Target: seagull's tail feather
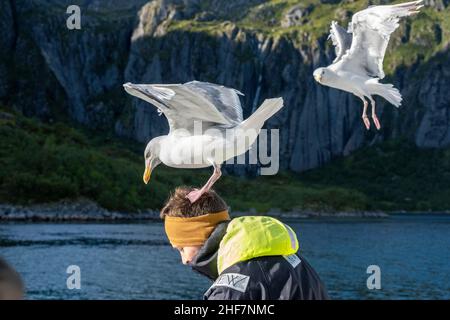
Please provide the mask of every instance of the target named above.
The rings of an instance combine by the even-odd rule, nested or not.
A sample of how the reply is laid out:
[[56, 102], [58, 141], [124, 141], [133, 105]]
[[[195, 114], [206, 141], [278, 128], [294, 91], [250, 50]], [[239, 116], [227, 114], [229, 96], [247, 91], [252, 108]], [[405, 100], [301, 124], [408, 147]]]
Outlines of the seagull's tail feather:
[[395, 106], [398, 107], [401, 105], [402, 97], [398, 89], [396, 88], [391, 84], [385, 84], [379, 83], [377, 78], [369, 80], [365, 82], [371, 94], [379, 95]]
[[271, 117], [283, 107], [283, 99], [280, 97], [276, 98], [266, 99], [258, 109], [248, 118], [241, 123], [239, 127], [241, 129], [260, 129], [263, 125], [265, 121]]

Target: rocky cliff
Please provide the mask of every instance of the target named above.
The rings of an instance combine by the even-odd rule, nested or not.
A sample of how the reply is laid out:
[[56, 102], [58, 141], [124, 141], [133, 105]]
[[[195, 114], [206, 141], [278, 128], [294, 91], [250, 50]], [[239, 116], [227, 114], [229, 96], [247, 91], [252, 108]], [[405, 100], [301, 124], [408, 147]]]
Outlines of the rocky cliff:
[[[403, 107], [397, 109], [378, 98], [378, 113], [381, 117], [383, 128], [380, 132], [365, 131], [360, 118], [362, 109], [359, 101], [349, 94], [317, 85], [311, 75], [316, 67], [329, 64], [334, 58], [333, 48], [327, 40], [329, 23], [333, 18], [345, 26], [354, 12], [379, 1], [343, 0], [274, 1], [254, 0], [162, 0], [148, 1], [90, 0], [86, 1], [64, 0], [8, 0], [0, 13], [0, 101], [23, 112], [50, 121], [58, 117], [68, 117], [89, 127], [115, 131], [119, 135], [145, 142], [150, 138], [167, 131], [167, 125], [150, 106], [126, 95], [120, 86], [127, 81], [143, 83], [173, 82], [178, 83], [195, 79], [223, 84], [243, 91], [244, 117], [248, 116], [267, 97], [283, 96], [286, 107], [266, 124], [270, 128], [280, 128], [281, 147], [281, 166], [295, 171], [302, 171], [322, 165], [338, 155], [347, 155], [361, 146], [399, 137], [411, 139], [420, 147], [445, 147], [450, 145], [450, 100], [448, 93], [450, 78], [450, 13], [448, 0], [428, 0], [426, 9], [417, 16], [403, 21], [391, 40], [385, 61], [386, 82], [394, 83], [404, 95]], [[66, 7], [77, 3], [81, 9], [81, 30], [67, 30], [66, 25]]]

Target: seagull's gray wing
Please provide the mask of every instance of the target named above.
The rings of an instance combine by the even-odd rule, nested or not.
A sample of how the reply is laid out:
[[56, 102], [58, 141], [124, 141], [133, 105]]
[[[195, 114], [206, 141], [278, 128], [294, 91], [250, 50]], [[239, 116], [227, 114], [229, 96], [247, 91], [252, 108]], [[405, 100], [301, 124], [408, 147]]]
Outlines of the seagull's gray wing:
[[382, 79], [385, 75], [383, 69], [383, 61], [386, 50], [391, 34], [399, 25], [398, 23], [401, 17], [409, 16], [419, 12], [419, 9], [423, 7], [423, 0], [393, 5], [388, 5], [372, 6], [355, 14], [352, 18], [348, 31], [353, 33], [352, 43], [350, 48], [344, 56], [337, 62], [335, 68], [350, 71], [354, 73], [376, 77]]
[[[201, 121], [203, 129], [214, 125], [229, 126], [234, 126], [242, 117], [242, 111], [239, 103], [240, 115], [240, 119], [237, 111], [231, 111], [237, 109], [236, 105], [230, 104], [233, 101], [231, 96], [223, 95], [214, 95], [210, 87], [209, 91], [200, 88], [206, 88], [197, 83], [193, 86], [192, 83], [182, 84], [153, 84], [155, 85], [125, 83], [124, 86], [125, 90], [130, 94], [140, 98], [154, 105], [165, 115], [168, 120], [171, 131], [182, 129], [188, 130], [192, 132], [196, 121]], [[217, 107], [214, 103], [218, 103]]]
[[330, 28], [330, 34], [328, 38], [329, 39], [331, 38], [332, 42], [335, 47], [336, 58], [334, 59], [333, 63], [339, 61], [342, 56], [346, 53], [348, 49], [350, 49], [352, 41], [352, 37], [351, 33], [348, 33], [345, 29], [338, 25], [336, 21], [332, 21]]
[[239, 95], [243, 95], [241, 92], [235, 89], [226, 87], [219, 85], [206, 82], [194, 81], [183, 84], [191, 90], [201, 95], [211, 103], [215, 107], [217, 111], [221, 113], [230, 124], [240, 124], [243, 120], [242, 108], [238, 94]]

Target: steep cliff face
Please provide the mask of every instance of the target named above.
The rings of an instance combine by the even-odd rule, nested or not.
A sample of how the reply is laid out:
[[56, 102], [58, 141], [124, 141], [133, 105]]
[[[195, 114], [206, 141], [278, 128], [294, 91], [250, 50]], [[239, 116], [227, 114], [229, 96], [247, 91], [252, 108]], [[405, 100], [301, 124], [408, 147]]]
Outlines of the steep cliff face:
[[416, 145], [423, 147], [444, 147], [450, 145], [450, 97], [449, 93], [450, 85], [450, 50], [440, 53], [429, 65], [429, 69], [422, 73], [425, 81], [417, 81], [416, 86], [418, 95], [417, 97], [425, 112], [416, 133]]
[[26, 24], [28, 21], [28, 16], [22, 16], [21, 12], [14, 1], [6, 1], [2, 6], [0, 13], [0, 58], [0, 99], [4, 104], [13, 106], [27, 115], [32, 115], [44, 118], [50, 117], [53, 112], [56, 105], [62, 109], [66, 109], [68, 105], [59, 89], [59, 85], [38, 49], [38, 48], [33, 42]]
[[0, 29], [7, 30], [6, 34], [0, 38], [0, 59], [6, 62], [0, 64], [0, 97], [5, 96], [8, 89], [8, 78], [9, 74], [6, 61], [11, 54], [14, 46], [15, 32], [12, 10], [10, 5], [8, 1], [5, 5], [0, 15]]
[[[130, 40], [136, 10], [145, 1], [116, 1], [92, 1], [84, 2], [80, 1], [82, 26], [81, 30], [69, 30], [66, 26], [66, 19], [70, 16], [66, 12], [67, 7], [72, 4], [77, 4], [77, 1], [23, 1], [19, 3], [15, 3], [19, 28], [18, 39], [25, 38], [28, 49], [16, 49], [15, 62], [19, 69], [26, 64], [28, 70], [45, 69], [57, 83], [48, 90], [58, 89], [66, 104], [69, 115], [77, 121], [98, 128], [108, 128], [121, 111], [122, 106], [117, 104], [115, 100], [122, 96], [118, 87], [123, 80], [123, 71], [127, 59]], [[34, 83], [39, 87], [45, 79], [44, 75], [37, 75], [33, 77], [16, 70], [17, 81], [27, 80]], [[31, 51], [35, 57], [30, 61], [24, 62]], [[41, 90], [36, 87], [35, 95]], [[21, 100], [17, 102], [24, 104]]]
[[243, 92], [244, 117], [248, 116], [267, 97], [284, 96], [285, 108], [268, 122], [267, 127], [280, 129], [281, 167], [301, 171], [322, 165], [337, 155], [346, 155], [365, 144], [405, 136], [416, 141], [419, 147], [444, 147], [450, 145], [450, 102], [447, 94], [450, 75], [449, 52], [449, 15], [448, 0], [431, 0], [423, 14], [404, 22], [391, 41], [385, 64], [389, 77], [383, 81], [394, 83], [404, 94], [404, 106], [398, 110], [378, 98], [378, 112], [382, 119], [383, 130], [366, 132], [361, 122], [361, 106], [359, 101], [349, 94], [317, 85], [311, 75], [316, 67], [329, 64], [335, 58], [331, 45], [326, 40], [329, 20], [336, 19], [346, 24], [352, 13], [368, 5], [365, 1], [339, 1], [339, 6], [323, 1], [265, 1], [261, 0], [207, 1], [194, 0], [118, 1], [79, 1], [82, 12], [82, 29], [70, 31], [65, 27], [66, 7], [78, 1], [23, 1], [7, 3], [6, 10], [1, 12], [0, 56], [5, 56], [13, 62], [0, 64], [0, 98], [29, 114], [52, 118], [56, 110], [67, 111], [72, 118], [94, 128], [114, 129], [117, 134], [145, 142], [151, 137], [167, 132], [167, 124], [150, 105], [125, 95], [121, 86], [126, 81], [142, 83], [183, 82], [195, 79], [219, 83], [239, 89]]

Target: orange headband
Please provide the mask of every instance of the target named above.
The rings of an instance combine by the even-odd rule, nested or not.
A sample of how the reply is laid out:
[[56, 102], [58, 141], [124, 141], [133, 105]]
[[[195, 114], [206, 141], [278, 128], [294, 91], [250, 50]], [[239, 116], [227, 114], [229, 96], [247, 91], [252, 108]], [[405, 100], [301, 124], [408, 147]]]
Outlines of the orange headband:
[[178, 247], [203, 245], [219, 222], [230, 220], [228, 211], [220, 211], [222, 212], [208, 214], [194, 217], [179, 217], [165, 216], [165, 230], [170, 242], [174, 246], [180, 246]]

